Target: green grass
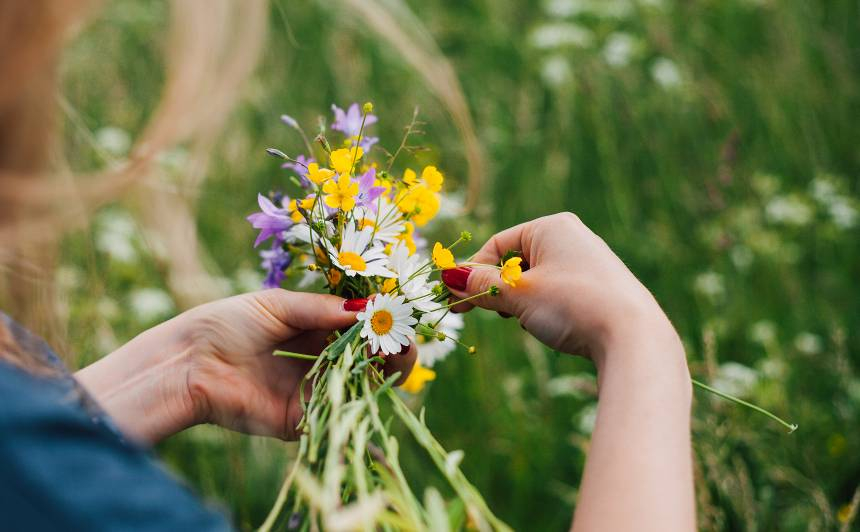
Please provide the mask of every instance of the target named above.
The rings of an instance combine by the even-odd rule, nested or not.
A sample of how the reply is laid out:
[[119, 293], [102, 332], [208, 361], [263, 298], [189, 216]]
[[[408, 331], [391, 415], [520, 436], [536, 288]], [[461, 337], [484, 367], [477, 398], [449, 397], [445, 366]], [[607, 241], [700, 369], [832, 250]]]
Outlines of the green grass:
[[[860, 182], [860, 39], [856, 1], [706, 0], [634, 4], [630, 2], [470, 2], [432, 0], [408, 3], [456, 70], [489, 165], [477, 214], [438, 225], [440, 236], [473, 229], [476, 246], [497, 229], [556, 211], [573, 210], [611, 245], [661, 301], [684, 339], [693, 375], [707, 383], [731, 370], [730, 361], [750, 368], [756, 377], [743, 396], [801, 426], [792, 436], [766, 418], [698, 393], [693, 417], [700, 527], [706, 530], [837, 530], [838, 514], [860, 486], [860, 322], [858, 226], [836, 223], [832, 210], [858, 209]], [[256, 192], [284, 184], [285, 176], [262, 150], [273, 145], [294, 153], [300, 140], [277, 120], [285, 112], [309, 125], [333, 103], [373, 100], [380, 116], [383, 144], [395, 147], [415, 105], [421, 107], [428, 161], [436, 161], [449, 177], [448, 189], [465, 187], [468, 170], [458, 130], [420, 76], [393, 50], [337, 3], [275, 1], [265, 56], [220, 141], [196, 205], [199, 230], [217, 275], [235, 281], [238, 272], [256, 267], [252, 231], [243, 217], [254, 210]], [[459, 353], [439, 367], [439, 377], [423, 399], [430, 427], [447, 448], [465, 450], [463, 469], [497, 513], [516, 529], [550, 530], [568, 527], [588, 442], [587, 414], [594, 405], [592, 368], [586, 361], [552, 353], [494, 314], [470, 314], [464, 337], [481, 348], [477, 357]], [[161, 1], [144, 4], [119, 0], [75, 42], [66, 60], [66, 96], [88, 130], [115, 125], [136, 136], [159, 98], [166, 7]], [[285, 445], [202, 426], [161, 444], [160, 456], [205, 495], [227, 506], [242, 529], [261, 524], [288, 463]], [[98, 230], [74, 234], [64, 246], [72, 348], [84, 360], [99, 356], [112, 341], [92, 325], [104, 321], [119, 342], [148, 326], [129, 311], [129, 293], [137, 287], [164, 287], [163, 270], [145, 239], [138, 240], [139, 260], [127, 264], [111, 259], [94, 244]], [[403, 463], [418, 485], [436, 481], [430, 464], [404, 430]], [[101, 165], [81, 129], [68, 125], [67, 152], [76, 169]], [[609, 66], [603, 53], [607, 39], [621, 31], [636, 43], [625, 66]], [[538, 47], [536, 42], [550, 24], [562, 24], [562, 38], [584, 29], [590, 43]], [[613, 15], [590, 10], [566, 17], [548, 12], [549, 5], [633, 6]], [[680, 82], [664, 88], [653, 76], [663, 57], [676, 67]], [[117, 303], [121, 312], [105, 315], [105, 297]], [[820, 197], [821, 183], [831, 183], [837, 196]], [[138, 212], [146, 207], [128, 203], [113, 207]]]

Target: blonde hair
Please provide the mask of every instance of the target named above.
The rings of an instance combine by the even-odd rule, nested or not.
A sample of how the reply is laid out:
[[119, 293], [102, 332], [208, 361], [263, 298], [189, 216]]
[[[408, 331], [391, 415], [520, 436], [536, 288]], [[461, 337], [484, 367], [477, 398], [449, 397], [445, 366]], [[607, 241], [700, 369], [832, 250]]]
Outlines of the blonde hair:
[[[56, 301], [53, 279], [58, 241], [66, 230], [85, 224], [91, 212], [126, 192], [157, 171], [157, 155], [179, 144], [189, 145], [190, 156], [179, 185], [192, 191], [205, 174], [207, 157], [224, 121], [239, 96], [239, 87], [255, 69], [266, 34], [268, 0], [171, 0], [164, 82], [161, 99], [123, 165], [90, 174], [70, 175], [49, 164], [56, 147], [57, 69], [65, 44], [97, 10], [100, 0], [31, 0], [0, 2], [0, 130], [0, 309], [14, 309], [17, 319], [58, 346], [66, 339], [58, 319], [54, 321]], [[447, 110], [461, 134], [469, 173], [466, 211], [473, 209], [487, 168], [464, 95], [452, 67], [403, 1], [339, 0], [341, 4], [365, 22], [367, 27], [398, 52], [420, 74]], [[161, 207], [152, 217], [167, 242], [170, 263], [168, 283], [182, 308], [219, 295], [198, 287], [207, 279], [194, 242], [193, 213], [188, 205], [156, 189], [146, 190], [149, 204]]]
[[[0, 308], [14, 309], [16, 319], [55, 342], [65, 339], [57, 323], [50, 321], [55, 305], [53, 274], [58, 241], [68, 228], [82, 225], [93, 210], [121, 195], [153, 172], [157, 155], [181, 142], [190, 146], [191, 156], [186, 180], [199, 180], [205, 171], [206, 154], [239, 94], [238, 88], [255, 70], [267, 29], [267, 0], [175, 0], [171, 1], [164, 83], [161, 100], [122, 166], [87, 175], [64, 175], [49, 163], [56, 151], [58, 67], [65, 44], [81, 28], [100, 2], [91, 0], [0, 2], [0, 143]], [[0, 356], [27, 366], [27, 361], [8, 341], [0, 344]], [[8, 332], [0, 331], [0, 338], [9, 338]]]

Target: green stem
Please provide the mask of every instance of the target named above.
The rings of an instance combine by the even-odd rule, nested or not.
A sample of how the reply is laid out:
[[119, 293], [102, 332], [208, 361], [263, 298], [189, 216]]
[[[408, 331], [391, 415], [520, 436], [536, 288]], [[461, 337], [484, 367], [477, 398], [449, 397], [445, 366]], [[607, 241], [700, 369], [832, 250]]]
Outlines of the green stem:
[[273, 352], [273, 356], [279, 356], [304, 360], [308, 360], [315, 361], [318, 359], [318, 356], [304, 354], [281, 350], [277, 350]]
[[789, 430], [789, 434], [795, 431], [798, 427], [798, 425], [789, 423], [767, 410], [716, 389], [694, 379], [691, 379], [693, 384], [702, 389], [728, 400], [749, 408], [755, 411], [765, 415], [783, 425]]

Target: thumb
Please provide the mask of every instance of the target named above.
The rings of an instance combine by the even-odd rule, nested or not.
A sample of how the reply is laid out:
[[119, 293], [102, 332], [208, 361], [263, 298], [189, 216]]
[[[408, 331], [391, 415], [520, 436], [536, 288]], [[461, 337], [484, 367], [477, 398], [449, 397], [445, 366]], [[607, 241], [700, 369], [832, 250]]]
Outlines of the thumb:
[[293, 292], [277, 288], [254, 293], [250, 295], [278, 320], [292, 329], [305, 330], [334, 330], [350, 326], [356, 322], [356, 313], [344, 309], [344, 299], [333, 295]]
[[[503, 283], [497, 269], [493, 267], [474, 267], [463, 266], [449, 270], [443, 270], [442, 275], [442, 280], [454, 295], [459, 299], [473, 298], [460, 305], [455, 305], [454, 309], [458, 311], [464, 311], [474, 306], [516, 315], [515, 294], [516, 289]], [[487, 293], [492, 287], [496, 287], [497, 295], [491, 295]]]

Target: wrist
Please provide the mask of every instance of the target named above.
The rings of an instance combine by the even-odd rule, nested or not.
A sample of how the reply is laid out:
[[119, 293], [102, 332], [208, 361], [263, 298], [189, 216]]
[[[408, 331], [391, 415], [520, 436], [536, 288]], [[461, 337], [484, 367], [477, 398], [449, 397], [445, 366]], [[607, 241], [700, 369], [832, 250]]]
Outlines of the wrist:
[[157, 329], [143, 334], [95, 363], [77, 372], [76, 377], [124, 433], [136, 441], [153, 444], [199, 422], [200, 417], [188, 387], [188, 378], [191, 367], [190, 358], [190, 349], [181, 342], [174, 342], [155, 333]]
[[672, 324], [655, 302], [654, 308], [628, 312], [624, 320], [619, 320], [617, 327], [609, 328], [592, 356], [598, 372], [598, 386], [603, 389], [615, 383], [620, 383], [620, 388], [633, 395], [658, 393], [669, 396], [688, 409], [692, 399], [692, 386], [683, 345]]

